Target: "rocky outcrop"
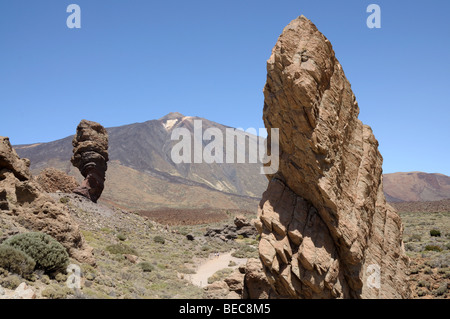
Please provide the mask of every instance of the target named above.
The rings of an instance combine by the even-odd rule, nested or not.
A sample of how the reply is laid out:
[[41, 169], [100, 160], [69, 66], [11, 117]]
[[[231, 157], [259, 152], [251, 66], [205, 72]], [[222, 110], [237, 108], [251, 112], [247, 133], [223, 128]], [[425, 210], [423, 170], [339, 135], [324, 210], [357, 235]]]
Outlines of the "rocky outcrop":
[[77, 224], [72, 218], [67, 209], [60, 203], [55, 201], [43, 191], [41, 187], [33, 180], [29, 170], [29, 161], [25, 159], [20, 159], [15, 151], [12, 147], [7, 137], [0, 137], [0, 221], [3, 229], [9, 229], [9, 233], [3, 235], [8, 236], [21, 232], [28, 231], [41, 231], [50, 235], [60, 242], [67, 250], [69, 255], [80, 262], [91, 264], [95, 264], [91, 249], [85, 242], [78, 228]]
[[80, 185], [73, 176], [68, 176], [65, 172], [58, 170], [54, 168], [47, 168], [42, 171], [35, 178], [37, 183], [41, 186], [43, 190], [49, 193], [54, 193], [59, 192], [66, 193], [70, 193]]
[[234, 225], [225, 225], [222, 227], [212, 228], [208, 228], [204, 236], [212, 238], [217, 238], [223, 241], [228, 242], [226, 241], [237, 239], [239, 235], [245, 238], [254, 238], [258, 233], [255, 227], [249, 222], [248, 222], [244, 216], [236, 216], [234, 220]]
[[267, 63], [267, 82], [263, 92], [265, 97], [263, 119], [270, 136], [270, 128], [279, 128], [280, 164], [278, 173], [268, 176], [269, 185], [261, 200], [256, 225], [261, 235], [259, 253], [268, 281], [279, 296], [294, 298], [406, 298], [409, 293], [407, 275], [408, 259], [405, 254], [402, 241], [402, 223], [394, 209], [386, 203], [382, 185], [382, 157], [378, 150], [378, 143], [369, 127], [358, 120], [359, 106], [330, 43], [309, 20], [302, 16], [292, 21], [283, 31], [277, 42]]
[[82, 120], [78, 125], [76, 134], [72, 142], [73, 148], [73, 155], [71, 159], [72, 164], [79, 169], [85, 179], [80, 187], [76, 188], [73, 192], [87, 198], [96, 203], [103, 192], [108, 159], [108, 135], [106, 129], [98, 123], [86, 120]]

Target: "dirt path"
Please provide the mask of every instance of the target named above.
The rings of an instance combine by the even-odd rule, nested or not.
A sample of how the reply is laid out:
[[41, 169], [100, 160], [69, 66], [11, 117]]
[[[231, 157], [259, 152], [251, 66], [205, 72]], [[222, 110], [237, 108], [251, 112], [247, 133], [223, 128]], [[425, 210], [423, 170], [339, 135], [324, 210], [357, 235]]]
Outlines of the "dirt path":
[[[214, 256], [210, 256], [210, 258], [199, 266], [196, 273], [190, 276], [190, 281], [195, 285], [200, 287], [204, 287], [208, 285], [208, 278], [212, 276], [216, 271], [226, 268], [230, 268], [234, 269], [238, 267], [242, 264], [245, 264], [247, 260], [246, 258], [238, 258], [231, 256], [232, 251], [227, 253], [221, 253], [218, 257]], [[237, 265], [230, 267], [228, 266], [230, 261], [234, 261]]]

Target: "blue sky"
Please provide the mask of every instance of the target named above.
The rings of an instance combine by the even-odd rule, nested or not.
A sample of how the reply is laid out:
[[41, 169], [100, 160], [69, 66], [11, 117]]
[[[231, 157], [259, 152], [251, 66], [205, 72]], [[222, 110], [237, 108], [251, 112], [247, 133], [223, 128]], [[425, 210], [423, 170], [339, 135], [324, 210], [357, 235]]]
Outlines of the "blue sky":
[[[20, 144], [51, 141], [73, 134], [79, 121], [84, 118], [97, 121], [107, 127], [155, 119], [173, 111], [201, 117], [234, 127], [262, 127], [263, 89], [266, 78], [266, 61], [283, 28], [293, 19], [302, 14], [309, 18], [331, 42], [356, 95], [361, 110], [359, 119], [372, 127], [384, 158], [384, 172], [411, 171], [437, 172], [450, 175], [450, 1], [442, 0], [414, 1], [355, 0], [335, 1], [252, 1], [146, 1], [62, 0], [40, 1], [6, 0], [0, 2], [0, 108], [1, 114], [0, 135], [9, 136], [13, 144]], [[381, 29], [368, 29], [366, 8], [371, 2], [381, 6]], [[74, 2], [81, 7], [81, 29], [68, 29], [66, 7]]]

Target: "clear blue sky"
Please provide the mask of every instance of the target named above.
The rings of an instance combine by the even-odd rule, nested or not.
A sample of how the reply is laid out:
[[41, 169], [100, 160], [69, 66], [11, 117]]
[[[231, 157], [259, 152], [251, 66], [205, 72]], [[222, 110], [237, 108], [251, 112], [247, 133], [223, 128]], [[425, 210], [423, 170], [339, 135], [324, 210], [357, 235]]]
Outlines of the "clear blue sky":
[[[9, 136], [13, 144], [46, 142], [73, 134], [79, 121], [84, 118], [97, 121], [108, 127], [155, 119], [173, 111], [204, 118], [235, 127], [262, 127], [263, 89], [266, 78], [266, 62], [282, 29], [293, 19], [302, 14], [309, 18], [331, 42], [356, 95], [361, 110], [360, 119], [372, 127], [384, 158], [384, 172], [411, 171], [439, 172], [450, 176], [450, 1], [442, 0], [414, 1], [355, 0], [335, 1], [255, 1], [251, 0], [160, 1], [48, 0], [42, 1], [4, 0], [0, 3], [0, 135]], [[81, 6], [81, 29], [69, 29], [66, 25], [66, 8], [71, 2]], [[382, 29], [368, 29], [366, 8], [371, 2], [381, 6]]]

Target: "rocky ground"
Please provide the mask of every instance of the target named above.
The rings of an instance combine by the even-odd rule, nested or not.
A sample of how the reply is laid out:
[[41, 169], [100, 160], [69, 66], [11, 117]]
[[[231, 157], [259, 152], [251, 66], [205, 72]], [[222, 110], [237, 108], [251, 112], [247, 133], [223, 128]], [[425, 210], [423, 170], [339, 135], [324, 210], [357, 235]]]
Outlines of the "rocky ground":
[[[37, 298], [217, 298], [238, 298], [239, 294], [229, 290], [231, 286], [239, 292], [242, 288], [244, 262], [236, 262], [236, 257], [240, 257], [242, 261], [248, 258], [257, 257], [257, 240], [250, 238], [240, 238], [226, 242], [206, 235], [210, 229], [227, 229], [233, 222], [234, 214], [229, 213], [228, 220], [210, 224], [165, 226], [140, 215], [94, 203], [74, 194], [55, 193], [51, 196], [68, 207], [71, 215], [77, 222], [88, 244], [93, 247], [96, 263], [96, 267], [70, 260], [81, 267], [82, 288], [78, 290], [69, 289], [66, 285], [67, 275], [62, 275], [52, 278], [37, 270], [31, 278], [25, 279], [4, 270], [0, 270], [0, 298], [12, 298], [16, 295], [33, 296]], [[402, 212], [401, 216], [404, 226], [404, 240], [407, 253], [411, 260], [410, 277], [413, 298], [450, 298], [450, 212], [434, 212], [424, 213]], [[207, 266], [209, 273], [208, 278], [202, 278], [202, 284], [195, 284], [196, 273]], [[214, 255], [217, 251], [221, 253], [216, 266]], [[223, 263], [226, 256], [230, 262]], [[233, 250], [233, 259], [228, 257]], [[209, 285], [205, 287], [205, 280]]]
[[[256, 239], [245, 238], [225, 243], [221, 240], [204, 236], [207, 227], [218, 227], [223, 224], [172, 226], [164, 226], [139, 215], [117, 209], [112, 209], [101, 204], [95, 204], [76, 194], [55, 193], [50, 195], [68, 207], [71, 215], [79, 225], [86, 241], [93, 249], [96, 262], [96, 267], [70, 260], [81, 267], [81, 290], [68, 289], [66, 285], [67, 275], [60, 275], [53, 279], [40, 272], [35, 272], [32, 278], [26, 280], [4, 270], [0, 271], [0, 284], [3, 288], [3, 297], [10, 297], [14, 295], [14, 290], [23, 282], [34, 291], [36, 298], [130, 298], [136, 299], [147, 298], [214, 298], [219, 296], [213, 290], [206, 290], [191, 283], [190, 276], [196, 273], [197, 268], [216, 252], [224, 254], [233, 251], [233, 256], [245, 258], [257, 257]], [[227, 267], [227, 271], [215, 275], [217, 280], [225, 279], [237, 266], [231, 263]], [[234, 216], [230, 214], [228, 223], [232, 222]], [[222, 288], [220, 297], [224, 297]]]
[[405, 248], [411, 261], [410, 268], [410, 280], [412, 291], [412, 298], [450, 298], [450, 211], [445, 212], [404, 212], [400, 213], [404, 226], [404, 237]]

